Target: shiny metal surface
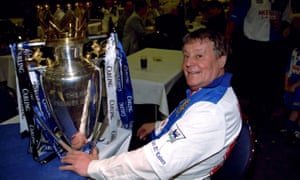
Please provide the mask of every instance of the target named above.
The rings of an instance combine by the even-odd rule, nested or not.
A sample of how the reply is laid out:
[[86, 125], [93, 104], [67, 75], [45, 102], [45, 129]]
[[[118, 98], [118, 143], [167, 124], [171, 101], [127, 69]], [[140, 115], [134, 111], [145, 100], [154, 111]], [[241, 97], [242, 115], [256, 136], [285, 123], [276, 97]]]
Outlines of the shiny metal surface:
[[[72, 144], [73, 138], [79, 134], [83, 139], [85, 143], [91, 142], [97, 137], [93, 137], [97, 134], [99, 124], [98, 120], [101, 100], [101, 73], [94, 65], [82, 57], [82, 44], [75, 41], [61, 41], [54, 46], [55, 42], [50, 45], [54, 47], [54, 63], [46, 68], [43, 75], [43, 89], [55, 118], [56, 122], [68, 143]], [[82, 146], [77, 147], [81, 148]]]
[[97, 140], [101, 125], [99, 118], [102, 91], [101, 87], [101, 72], [90, 59], [84, 58], [83, 53], [83, 44], [89, 41], [86, 37], [87, 29], [87, 15], [85, 10], [80, 13], [75, 13], [77, 6], [73, 7], [69, 2], [64, 13], [59, 6], [53, 15], [48, 5], [37, 7], [37, 15], [44, 34], [45, 46], [53, 50], [47, 58], [47, 66], [42, 76], [43, 90], [49, 105], [52, 113], [59, 128], [67, 142], [75, 149], [80, 149], [85, 145], [93, 144]]

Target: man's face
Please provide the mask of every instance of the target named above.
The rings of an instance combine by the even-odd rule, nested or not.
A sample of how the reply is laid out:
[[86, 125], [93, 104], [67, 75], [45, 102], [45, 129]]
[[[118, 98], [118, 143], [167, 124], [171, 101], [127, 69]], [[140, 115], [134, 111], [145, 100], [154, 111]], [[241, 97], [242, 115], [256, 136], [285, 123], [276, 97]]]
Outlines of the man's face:
[[188, 85], [192, 91], [195, 91], [202, 87], [206, 86], [219, 76], [224, 73], [224, 67], [226, 60], [226, 56], [221, 56], [220, 58], [216, 58], [215, 54], [213, 50], [214, 46], [213, 42], [207, 39], [200, 41], [201, 40], [196, 40], [184, 45], [183, 50], [184, 58], [182, 66], [183, 71]]

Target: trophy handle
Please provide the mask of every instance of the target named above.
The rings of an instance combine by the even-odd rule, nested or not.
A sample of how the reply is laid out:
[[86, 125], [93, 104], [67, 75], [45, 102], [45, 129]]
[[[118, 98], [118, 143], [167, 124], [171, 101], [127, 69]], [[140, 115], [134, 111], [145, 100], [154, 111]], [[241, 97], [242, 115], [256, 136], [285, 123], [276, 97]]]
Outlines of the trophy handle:
[[[97, 142], [100, 137], [102, 133], [103, 127], [103, 120], [100, 119], [100, 115], [102, 100], [102, 77], [101, 73], [102, 73], [100, 68], [96, 65], [95, 64], [95, 68], [98, 73], [98, 80], [99, 86], [96, 87], [99, 87], [99, 94], [98, 92], [99, 97], [98, 98], [99, 100], [95, 102], [99, 102], [98, 103], [96, 107], [97, 107], [96, 114], [97, 118], [96, 118], [94, 127], [93, 132], [89, 138], [88, 139], [88, 143], [82, 148], [84, 152], [89, 151], [96, 147]], [[95, 106], [94, 104], [91, 106]], [[89, 84], [90, 86], [90, 83]]]

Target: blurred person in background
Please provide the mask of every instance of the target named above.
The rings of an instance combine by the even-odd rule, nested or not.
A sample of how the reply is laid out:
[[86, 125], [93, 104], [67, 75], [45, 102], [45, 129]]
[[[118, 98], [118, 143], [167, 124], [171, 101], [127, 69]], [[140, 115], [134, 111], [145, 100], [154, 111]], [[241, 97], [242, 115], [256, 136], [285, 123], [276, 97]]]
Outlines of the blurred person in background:
[[144, 0], [136, 0], [135, 2], [135, 6], [134, 10], [130, 16], [127, 19], [124, 26], [122, 38], [123, 47], [126, 54], [127, 55], [129, 55], [141, 49], [141, 45], [144, 37], [147, 35], [147, 31], [145, 26], [144, 19], [148, 9], [148, 5], [146, 1]]
[[[233, 61], [235, 68], [233, 79], [233, 85], [240, 99], [247, 101], [249, 121], [258, 132], [263, 131], [270, 126], [272, 118], [278, 107], [282, 107], [283, 101], [284, 68], [288, 58], [289, 52], [286, 39], [288, 38], [291, 24], [293, 19], [290, 0], [232, 0], [229, 19], [225, 33], [227, 42], [235, 44], [231, 50]], [[233, 39], [234, 33], [240, 33], [235, 30], [240, 30], [241, 34], [238, 39]], [[239, 41], [237, 45], [233, 40]]]
[[148, 9], [146, 16], [146, 23], [145, 21], [146, 26], [155, 26], [155, 19], [161, 15], [162, 14], [161, 12], [159, 0], [151, 0], [151, 3]]
[[227, 22], [226, 15], [224, 9], [223, 4], [217, 0], [211, 0], [206, 3], [205, 7], [202, 12], [205, 20], [204, 25], [205, 23], [206, 28], [216, 31], [217, 31], [223, 34], [225, 33], [226, 26]]
[[286, 67], [285, 79], [284, 84], [284, 88], [285, 92], [284, 96], [285, 104], [289, 109], [289, 116], [285, 123], [285, 128], [280, 130], [283, 133], [288, 133], [288, 135], [293, 135], [297, 138], [300, 139], [300, 48], [294, 48], [289, 59], [289, 61]]
[[205, 3], [203, 0], [190, 0], [187, 2], [186, 19], [189, 20], [191, 22], [193, 22], [194, 21], [196, 16], [198, 16], [200, 11], [202, 11], [202, 9]]
[[134, 9], [134, 5], [133, 0], [127, 0], [125, 4], [124, 9], [121, 14], [120, 14], [117, 22], [116, 31], [118, 35], [120, 41], [122, 41], [123, 36], [123, 32], [126, 21], [131, 14], [133, 13]]

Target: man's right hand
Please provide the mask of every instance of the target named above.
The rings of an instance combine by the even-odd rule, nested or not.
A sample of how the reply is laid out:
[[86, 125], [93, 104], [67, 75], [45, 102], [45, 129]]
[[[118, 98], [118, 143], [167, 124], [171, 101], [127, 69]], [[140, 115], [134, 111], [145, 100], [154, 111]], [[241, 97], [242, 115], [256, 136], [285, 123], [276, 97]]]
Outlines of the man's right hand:
[[155, 126], [155, 122], [148, 122], [150, 123], [146, 123], [141, 126], [138, 130], [137, 133], [137, 137], [142, 140], [145, 140], [147, 135], [149, 134], [153, 131]]

